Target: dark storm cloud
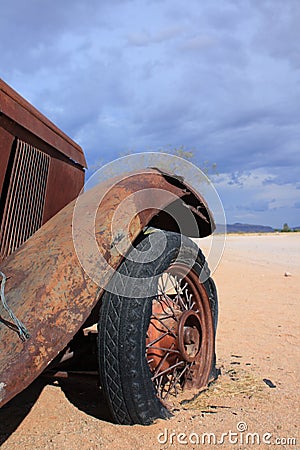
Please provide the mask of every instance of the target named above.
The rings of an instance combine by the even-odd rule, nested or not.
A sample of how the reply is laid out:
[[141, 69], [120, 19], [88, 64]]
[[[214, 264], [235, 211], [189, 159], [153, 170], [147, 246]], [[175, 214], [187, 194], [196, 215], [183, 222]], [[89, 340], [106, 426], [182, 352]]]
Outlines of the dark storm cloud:
[[[220, 189], [246, 189], [251, 180], [256, 190], [247, 191], [253, 198], [249, 203], [258, 214], [268, 204], [271, 209], [272, 191], [281, 196], [276, 186], [287, 191], [282, 202], [298, 188], [300, 160], [300, 110], [299, 106], [300, 90], [299, 66], [300, 62], [300, 5], [298, 0], [277, 1], [259, 0], [198, 1], [142, 0], [64, 1], [12, 0], [1, 5], [0, 28], [1, 76], [83, 146], [90, 166], [100, 159], [109, 160], [128, 150], [140, 151], [182, 146], [193, 150], [198, 164], [205, 160], [217, 163], [218, 170], [228, 180], [223, 184], [219, 178]], [[230, 204], [243, 204], [236, 192], [226, 191]], [[247, 174], [261, 169], [264, 173], [257, 185]], [[268, 198], [257, 198], [265, 188]]]
[[300, 68], [300, 52], [299, 31], [300, 15], [299, 0], [290, 0], [283, 3], [278, 1], [257, 1], [257, 9], [260, 15], [260, 21], [256, 35], [253, 41], [253, 47], [257, 49], [258, 45], [264, 51], [274, 58], [279, 58], [285, 60], [298, 69]]

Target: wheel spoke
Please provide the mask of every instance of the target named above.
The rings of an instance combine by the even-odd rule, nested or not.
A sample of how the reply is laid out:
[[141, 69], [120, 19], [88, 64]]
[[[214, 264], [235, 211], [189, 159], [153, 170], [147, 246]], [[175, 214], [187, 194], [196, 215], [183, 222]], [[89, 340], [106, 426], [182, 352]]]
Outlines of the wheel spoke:
[[188, 307], [189, 310], [193, 309], [192, 308], [191, 306], [192, 302], [192, 298], [193, 298], [192, 294], [189, 294], [188, 289], [185, 289], [185, 294]]
[[[167, 359], [170, 353], [166, 352], [166, 353], [162, 359], [161, 360], [155, 371], [154, 376], [156, 377], [162, 374], [163, 373], [159, 373], [160, 368], [161, 368]], [[151, 378], [154, 379], [156, 378]]]
[[180, 365], [184, 364], [184, 361], [180, 361], [176, 363], [163, 371], [156, 375], [156, 373], [152, 378], [152, 380], [154, 380], [159, 376], [169, 372], [173, 369], [180, 366]]
[[[183, 290], [188, 284], [186, 283], [183, 289], [182, 287], [181, 287], [177, 277], [174, 277], [176, 284], [177, 285], [173, 285], [177, 293], [175, 298], [178, 299], [181, 304], [181, 307], [185, 310], [187, 310], [188, 309], [187, 304], [183, 301], [182, 296]], [[178, 302], [177, 303], [178, 305]]]
[[170, 393], [171, 388], [173, 385], [175, 392], [176, 397], [177, 395], [177, 389], [175, 384], [174, 383], [174, 378], [176, 381], [176, 377], [177, 369], [175, 369], [172, 373], [170, 378], [168, 388], [167, 386], [167, 391], [164, 396], [164, 399], [166, 399]]
[[165, 397], [163, 398], [167, 398], [167, 397], [170, 393], [173, 388], [174, 388], [176, 397], [177, 395], [177, 389], [176, 385], [180, 380], [183, 375], [187, 370], [189, 367], [190, 369], [190, 364], [187, 364], [182, 370], [179, 375], [177, 375], [170, 385], [168, 389], [168, 391]]
[[180, 294], [179, 294], [175, 297], [178, 298], [179, 302], [180, 302], [183, 309], [185, 310], [189, 309], [188, 308], [186, 304], [183, 300]]
[[[159, 283], [163, 284], [162, 285], [162, 286], [157, 285], [159, 286], [157, 287], [161, 289], [161, 292], [165, 292], [167, 280], [165, 283], [164, 280], [163, 276], [159, 278]], [[167, 278], [166, 276], [165, 278]]]
[[156, 300], [159, 304], [161, 306], [162, 310], [166, 315], [167, 313], [168, 308], [169, 310], [169, 306], [168, 302], [160, 297]]
[[152, 341], [146, 345], [146, 348], [151, 348], [153, 344], [157, 343], [158, 341], [162, 339], [170, 333], [166, 332], [163, 334], [162, 334]]
[[[178, 319], [175, 313], [175, 311], [171, 304], [169, 303], [167, 303], [169, 308], [170, 308], [173, 314], [173, 318], [177, 321], [178, 321]], [[171, 303], [176, 304], [172, 298], [170, 297], [165, 293], [161, 294], [164, 296], [166, 301], [169, 302], [173, 302]]]
[[160, 347], [155, 346], [151, 346], [150, 348], [156, 350], [160, 350], [165, 351], [170, 353], [168, 354], [173, 353], [180, 354], [179, 350], [170, 348]]
[[167, 329], [174, 338], [177, 338], [177, 335], [171, 330], [167, 324], [162, 321], [164, 320], [158, 317], [154, 314], [153, 313], [153, 318], [158, 321], [166, 328], [167, 328]]
[[158, 385], [157, 387], [159, 395], [161, 395], [161, 388], [163, 377], [163, 375], [161, 375], [158, 380]]

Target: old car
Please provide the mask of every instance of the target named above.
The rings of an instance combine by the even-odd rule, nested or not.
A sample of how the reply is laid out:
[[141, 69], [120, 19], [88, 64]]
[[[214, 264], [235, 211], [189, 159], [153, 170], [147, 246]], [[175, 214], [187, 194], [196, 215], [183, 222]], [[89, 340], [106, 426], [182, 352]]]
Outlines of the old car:
[[185, 388], [202, 388], [215, 378], [215, 340], [218, 307], [216, 289], [203, 254], [190, 238], [210, 236], [215, 227], [212, 216], [203, 197], [182, 178], [153, 167], [127, 173], [123, 176], [101, 181], [90, 190], [83, 192], [86, 162], [82, 149], [42, 114], [0, 79], [0, 278], [1, 288], [0, 323], [0, 407], [5, 404], [45, 371], [69, 370], [79, 362], [82, 369], [92, 354], [96, 359], [99, 383], [114, 421], [121, 424], [149, 424], [156, 418], [170, 416], [167, 400]]

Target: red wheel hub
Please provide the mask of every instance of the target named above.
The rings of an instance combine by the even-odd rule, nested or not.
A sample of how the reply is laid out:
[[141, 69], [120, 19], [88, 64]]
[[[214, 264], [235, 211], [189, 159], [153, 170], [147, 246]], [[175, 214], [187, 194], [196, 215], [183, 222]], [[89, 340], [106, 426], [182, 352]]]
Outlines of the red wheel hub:
[[199, 352], [201, 345], [201, 325], [200, 320], [198, 315], [195, 311], [192, 310], [183, 312], [180, 318], [178, 326], [178, 348], [181, 356], [185, 361], [190, 362], [195, 360]]

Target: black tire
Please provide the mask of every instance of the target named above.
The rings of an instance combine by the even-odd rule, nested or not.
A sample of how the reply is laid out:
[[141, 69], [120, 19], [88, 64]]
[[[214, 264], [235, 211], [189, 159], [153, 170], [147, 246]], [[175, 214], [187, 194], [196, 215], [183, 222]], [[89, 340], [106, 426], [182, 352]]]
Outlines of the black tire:
[[[98, 349], [100, 382], [112, 416], [114, 421], [121, 424], [151, 424], [155, 418], [167, 418], [171, 415], [159, 397], [157, 388], [151, 378], [153, 374], [146, 359], [146, 342], [152, 310], [154, 295], [150, 295], [151, 288], [150, 283], [157, 285], [159, 276], [165, 271], [172, 271], [177, 264], [192, 267], [192, 273], [197, 275], [196, 287], [207, 299], [208, 307], [201, 307], [202, 315], [207, 316], [205, 325], [201, 323], [199, 334], [206, 330], [212, 329], [213, 338], [207, 339], [201, 333], [201, 342], [197, 351], [199, 356], [205, 341], [205, 361], [201, 362], [201, 380], [196, 382], [198, 389], [203, 385], [207, 385], [215, 373], [215, 336], [217, 324], [218, 309], [216, 288], [213, 281], [209, 276], [209, 271], [204, 257], [196, 244], [187, 237], [171, 232], [163, 232], [159, 230], [151, 235], [144, 236], [136, 246], [136, 250], [142, 255], [138, 263], [130, 259], [131, 251], [109, 283], [109, 289], [103, 294], [98, 327]], [[118, 277], [118, 273], [136, 277], [137, 282], [125, 282]], [[149, 255], [153, 254], [165, 244], [164, 252], [152, 261], [149, 261]], [[139, 278], [153, 276], [145, 293], [145, 283], [139, 283]], [[193, 374], [198, 363], [192, 362], [188, 368], [189, 372]], [[123, 283], [121, 293], [126, 292], [126, 297], [115, 292], [120, 283]], [[147, 351], [155, 352], [154, 347], [150, 346]], [[205, 280], [201, 283], [198, 279], [204, 276]], [[188, 313], [195, 315], [192, 308]], [[186, 380], [187, 386], [189, 381], [195, 384], [193, 380]], [[143, 263], [143, 254], [147, 255]], [[198, 308], [196, 312], [201, 315]], [[160, 378], [166, 376], [159, 374]], [[173, 320], [177, 319], [175, 314]]]

